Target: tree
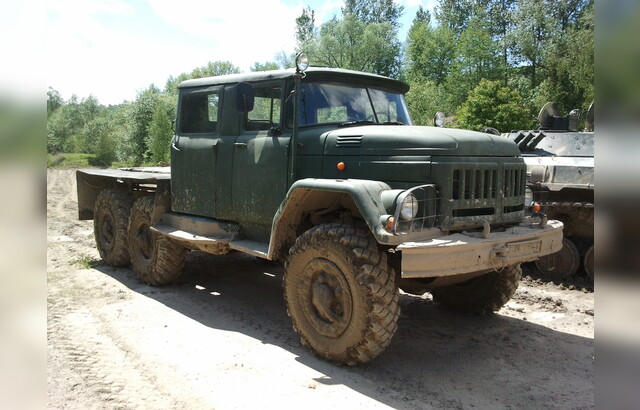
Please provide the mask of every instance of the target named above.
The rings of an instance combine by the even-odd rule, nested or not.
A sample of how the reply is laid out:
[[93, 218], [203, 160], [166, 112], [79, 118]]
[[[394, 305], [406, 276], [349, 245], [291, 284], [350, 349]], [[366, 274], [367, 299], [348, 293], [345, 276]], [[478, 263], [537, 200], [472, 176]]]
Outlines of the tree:
[[424, 15], [419, 15], [420, 11], [419, 9], [408, 35], [407, 42], [407, 71], [409, 78], [418, 81], [426, 80], [431, 81], [438, 85], [444, 83], [452, 71], [456, 51], [455, 46], [456, 44], [453, 31], [442, 24], [433, 30], [429, 24]]
[[92, 141], [87, 147], [87, 152], [97, 155], [91, 162], [92, 165], [105, 166], [110, 166], [116, 159], [116, 150], [113, 123], [105, 116], [101, 116], [87, 122], [83, 128], [82, 133], [84, 137], [85, 141]]
[[254, 72], [259, 71], [265, 71], [276, 70], [280, 68], [279, 64], [276, 62], [271, 61], [263, 63], [256, 62], [250, 67], [250, 71]]
[[160, 91], [153, 83], [149, 88], [138, 93], [136, 100], [132, 103], [129, 115], [130, 126], [128, 132], [125, 136], [124, 141], [129, 147], [128, 157], [137, 165], [142, 164], [148, 157], [149, 126], [153, 120], [153, 115], [160, 98]]
[[318, 39], [313, 44], [309, 44], [309, 56], [321, 65], [371, 72], [382, 75], [396, 77], [400, 75], [400, 44], [397, 40], [395, 29], [389, 23], [373, 23], [367, 24], [357, 19], [354, 14], [346, 14], [342, 20], [333, 19], [322, 25]]
[[458, 112], [458, 127], [476, 130], [480, 130], [486, 127], [492, 127], [504, 132], [514, 129], [528, 129], [534, 126], [533, 118], [527, 109], [523, 107], [520, 95], [516, 92], [501, 85], [499, 81], [491, 81], [483, 79], [471, 92], [468, 98], [461, 106]]
[[48, 87], [47, 96], [47, 118], [57, 109], [64, 104], [64, 100], [58, 91], [53, 89], [52, 87]]
[[446, 113], [453, 113], [457, 107], [454, 103], [451, 95], [447, 90], [444, 85], [428, 80], [412, 81], [410, 90], [406, 95], [406, 99], [409, 111], [414, 125], [421, 125], [432, 126], [435, 113], [439, 111]]
[[[62, 105], [49, 113], [47, 124], [47, 153], [72, 152], [89, 152], [93, 140], [85, 138], [86, 136], [82, 131], [85, 125], [101, 114], [103, 107], [93, 95], [79, 101], [77, 96], [74, 93], [67, 103]], [[51, 96], [55, 98], [55, 92]]]
[[240, 73], [240, 69], [228, 61], [216, 61], [207, 63], [207, 65], [195, 68], [189, 73], [182, 73], [176, 77], [170, 76], [165, 85], [164, 92], [174, 95], [177, 95], [177, 90], [180, 83], [185, 80], [213, 76]]
[[148, 126], [148, 135], [147, 140], [148, 151], [148, 156], [153, 163], [165, 162], [169, 162], [170, 158], [170, 143], [173, 135], [172, 120], [175, 116], [175, 106], [174, 99], [167, 96], [161, 96], [154, 109], [151, 120]]
[[297, 46], [296, 48], [297, 52], [304, 51], [308, 43], [314, 41], [316, 36], [315, 17], [315, 12], [308, 6], [303, 9], [303, 10], [301, 15], [295, 20], [296, 24], [296, 34], [295, 32]]
[[445, 26], [450, 29], [455, 33], [459, 33], [463, 31], [467, 24], [468, 19], [473, 16], [474, 6], [473, 0], [439, 0], [438, 4], [435, 9], [435, 14], [440, 24]]
[[396, 31], [400, 26], [399, 20], [404, 11], [404, 6], [396, 4], [393, 0], [345, 0], [345, 6], [341, 9], [343, 16], [353, 14], [359, 20], [366, 24], [377, 23], [385, 23], [390, 24]]

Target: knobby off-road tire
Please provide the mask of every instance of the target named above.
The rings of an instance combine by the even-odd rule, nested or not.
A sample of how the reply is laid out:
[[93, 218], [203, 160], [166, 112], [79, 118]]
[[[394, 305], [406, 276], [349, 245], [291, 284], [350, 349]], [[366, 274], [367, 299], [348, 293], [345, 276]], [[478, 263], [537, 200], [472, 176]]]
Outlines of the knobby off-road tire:
[[380, 251], [375, 240], [369, 232], [346, 225], [336, 224], [326, 224], [314, 227], [299, 237], [291, 249], [285, 268], [283, 283], [288, 314], [292, 320], [294, 330], [300, 335], [302, 344], [308, 347], [317, 356], [340, 364], [355, 365], [366, 362], [377, 356], [387, 347], [396, 331], [400, 309], [398, 303], [399, 294], [393, 273], [389, 271], [386, 253]]
[[133, 200], [127, 191], [119, 189], [107, 189], [100, 192], [96, 200], [94, 211], [94, 234], [97, 248], [102, 259], [111, 266], [127, 266], [130, 262], [130, 256], [128, 250], [128, 243], [127, 236], [128, 222]]
[[128, 238], [131, 261], [132, 266], [137, 276], [141, 281], [150, 285], [161, 285], [169, 283], [180, 275], [183, 267], [186, 251], [184, 247], [168, 238], [153, 232], [150, 228], [154, 201], [154, 197], [144, 197], [139, 199], [134, 203], [129, 222], [129, 233]]
[[434, 301], [448, 308], [459, 311], [478, 314], [485, 314], [497, 311], [509, 301], [516, 291], [522, 272], [520, 264], [505, 267], [499, 271], [494, 271], [477, 277], [461, 283], [434, 289], [432, 293]]

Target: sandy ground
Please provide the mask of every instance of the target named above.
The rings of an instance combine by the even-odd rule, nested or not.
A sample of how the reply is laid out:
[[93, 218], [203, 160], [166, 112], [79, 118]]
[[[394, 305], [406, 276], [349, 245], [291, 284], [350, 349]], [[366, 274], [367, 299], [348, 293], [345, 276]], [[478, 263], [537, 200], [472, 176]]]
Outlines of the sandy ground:
[[341, 367], [319, 360], [302, 347], [286, 313], [282, 293], [282, 267], [239, 253], [219, 257], [191, 251], [182, 277], [168, 287], [151, 287], [138, 282], [129, 268], [113, 268], [102, 263], [94, 246], [92, 221], [78, 221], [74, 170], [47, 170], [47, 246], [48, 304], [47, 359], [48, 408], [58, 409], [278, 408], [329, 409], [347, 405], [352, 408], [520, 409], [531, 408], [592, 409], [594, 378], [594, 293], [524, 278], [515, 297], [497, 314], [482, 317], [449, 312], [432, 302], [428, 294], [422, 297], [402, 294], [399, 330], [386, 351], [374, 361], [355, 368]]

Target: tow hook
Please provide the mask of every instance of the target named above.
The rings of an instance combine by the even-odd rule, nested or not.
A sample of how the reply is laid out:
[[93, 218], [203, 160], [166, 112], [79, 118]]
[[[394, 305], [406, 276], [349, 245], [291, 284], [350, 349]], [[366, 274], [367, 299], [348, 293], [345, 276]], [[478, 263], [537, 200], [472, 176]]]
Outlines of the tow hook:
[[530, 216], [535, 217], [539, 217], [540, 219], [540, 223], [537, 225], [542, 229], [546, 227], [548, 220], [548, 219], [547, 215], [541, 212], [535, 212]]
[[483, 236], [485, 239], [489, 238], [490, 230], [491, 228], [489, 222], [485, 219], [481, 222], [483, 222]]

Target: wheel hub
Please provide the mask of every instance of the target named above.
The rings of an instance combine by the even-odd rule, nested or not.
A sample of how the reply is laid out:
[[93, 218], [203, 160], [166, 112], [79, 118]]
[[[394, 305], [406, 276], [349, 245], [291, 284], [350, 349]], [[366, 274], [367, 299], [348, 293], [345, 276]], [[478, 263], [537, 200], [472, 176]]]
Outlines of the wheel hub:
[[305, 313], [318, 332], [325, 336], [335, 338], [340, 336], [347, 328], [351, 320], [352, 310], [352, 299], [349, 285], [341, 269], [333, 262], [323, 259], [316, 259], [307, 265], [307, 272], [310, 276], [311, 280], [305, 302]]

